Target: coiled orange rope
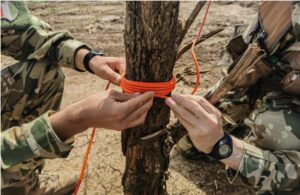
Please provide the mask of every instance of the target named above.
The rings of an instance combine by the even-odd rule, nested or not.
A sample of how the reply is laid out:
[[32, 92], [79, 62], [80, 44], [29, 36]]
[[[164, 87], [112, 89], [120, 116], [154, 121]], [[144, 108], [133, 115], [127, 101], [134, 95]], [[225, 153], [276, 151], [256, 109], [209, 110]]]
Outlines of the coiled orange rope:
[[164, 82], [140, 82], [128, 80], [123, 76], [121, 80], [120, 87], [122, 88], [123, 92], [131, 94], [138, 92], [144, 93], [143, 92], [151, 91], [155, 92], [155, 97], [162, 98], [167, 98], [167, 95], [171, 93], [171, 91], [175, 88], [176, 80], [175, 75], [170, 81]]
[[[175, 88], [176, 80], [175, 75], [170, 81], [164, 82], [142, 82], [132, 81], [128, 80], [123, 76], [121, 80], [120, 87], [122, 88], [123, 92], [133, 94], [131, 93], [152, 91], [155, 92], [155, 97], [162, 98], [164, 99], [168, 97], [166, 96], [171, 93], [171, 91]], [[196, 56], [194, 52], [194, 48], [200, 36], [201, 36], [203, 27], [207, 17], [209, 8], [212, 0], [208, 0], [208, 5], [205, 12], [204, 16], [196, 37], [191, 48], [191, 53], [194, 63], [195, 63], [197, 79], [196, 77], [196, 83], [192, 92], [192, 94], [195, 94], [199, 85], [200, 81], [200, 75], [199, 64]], [[93, 128], [92, 134], [90, 139], [84, 160], [79, 179], [74, 192], [74, 195], [77, 195], [80, 186], [84, 176], [84, 174], [88, 160], [88, 158], [95, 133], [95, 128]], [[110, 83], [109, 81], [105, 89], [106, 91], [109, 87]]]

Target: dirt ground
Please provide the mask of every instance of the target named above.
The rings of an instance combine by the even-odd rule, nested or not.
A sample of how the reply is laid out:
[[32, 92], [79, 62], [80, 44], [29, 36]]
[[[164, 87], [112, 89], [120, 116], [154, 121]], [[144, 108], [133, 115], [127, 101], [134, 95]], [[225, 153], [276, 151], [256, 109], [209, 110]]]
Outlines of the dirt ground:
[[[69, 30], [77, 39], [87, 43], [96, 50], [100, 50], [109, 56], [124, 56], [123, 32], [124, 28], [125, 2], [34, 2], [29, 4], [30, 9], [33, 14], [45, 20], [56, 30]], [[224, 31], [204, 42], [196, 49], [201, 68], [201, 84], [198, 93], [203, 94], [207, 88], [215, 83], [221, 76], [222, 72], [219, 60], [226, 42], [231, 38], [236, 25], [245, 25], [250, 22], [256, 11], [257, 2], [214, 2], [211, 7], [207, 22], [204, 28], [204, 34], [219, 27], [225, 27]], [[126, 158], [121, 154], [120, 133], [101, 129], [97, 129], [85, 177], [80, 190], [80, 194], [92, 195], [97, 194], [122, 194], [121, 180]], [[243, 187], [230, 185], [226, 179], [223, 165], [202, 160], [195, 161], [187, 160], [176, 154], [171, 160], [167, 185], [169, 194], [209, 194], [242, 194], [247, 195], [254, 194], [253, 190]], [[64, 68], [66, 74], [65, 89], [62, 106], [65, 107], [89, 95], [104, 89], [105, 82], [95, 76], [88, 73], [81, 73]], [[58, 172], [67, 171], [79, 174], [91, 130], [89, 130], [76, 136], [73, 150], [67, 159], [48, 160], [43, 173], [47, 177]], [[190, 93], [195, 82], [195, 72], [193, 62], [188, 52], [176, 63], [175, 72], [179, 81], [176, 87], [175, 93]], [[197, 2], [182, 2], [180, 6], [180, 18], [185, 20]], [[184, 45], [193, 40], [202, 17], [203, 10], [187, 34]], [[12, 64], [12, 60], [2, 55], [2, 65]]]

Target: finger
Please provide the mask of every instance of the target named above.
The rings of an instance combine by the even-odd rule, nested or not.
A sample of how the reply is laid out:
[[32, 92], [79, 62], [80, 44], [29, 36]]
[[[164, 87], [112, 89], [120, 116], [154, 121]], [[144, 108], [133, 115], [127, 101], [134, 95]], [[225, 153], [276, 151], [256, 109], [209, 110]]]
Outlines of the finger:
[[120, 111], [121, 111], [125, 114], [129, 114], [141, 107], [146, 103], [149, 101], [153, 102], [153, 98], [155, 93], [153, 92], [147, 92], [143, 94], [142, 94], [128, 100], [129, 101], [123, 102], [121, 103], [120, 107]]
[[177, 113], [174, 111], [173, 112], [175, 116], [186, 129], [188, 132], [193, 131], [195, 129], [194, 125], [190, 123], [191, 122], [186, 119], [182, 117]]
[[108, 80], [114, 84], [117, 85], [119, 85], [121, 79], [121, 75], [115, 71], [109, 66], [107, 64], [103, 65], [98, 69], [102, 69], [99, 72], [101, 73], [95, 72], [99, 77], [100, 77], [106, 80]]
[[124, 124], [127, 124], [128, 126], [127, 128], [131, 127], [135, 127], [136, 126], [144, 123], [146, 117], [149, 110], [152, 106], [153, 105], [153, 101], [149, 101], [140, 108], [132, 113], [127, 117], [124, 120]]
[[125, 57], [120, 57], [116, 63], [116, 65], [115, 65], [117, 70], [120, 75], [126, 74], [125, 73], [126, 69], [126, 61]]
[[176, 113], [176, 115], [184, 119], [188, 122], [192, 124], [195, 121], [200, 120], [194, 116], [196, 115], [194, 115], [190, 112], [176, 103], [172, 98], [167, 98], [165, 102], [166, 102], [167, 105], [171, 108], [174, 113]]
[[136, 127], [136, 126], [144, 124], [147, 114], [146, 112], [145, 114], [140, 117], [137, 119], [129, 123], [128, 122], [128, 127], [126, 127], [126, 129], [129, 128]]
[[200, 96], [187, 95], [188, 98], [191, 98], [201, 105], [206, 111], [213, 114], [214, 113], [219, 112], [219, 110], [214, 106], [206, 99], [204, 97]]
[[195, 101], [182, 95], [172, 95], [172, 97], [171, 97], [179, 106], [183, 106], [184, 107], [190, 112], [194, 115], [201, 119], [205, 120], [205, 119], [209, 117], [209, 116], [206, 110], [204, 109]]
[[139, 94], [140, 93], [130, 94], [122, 93], [115, 90], [111, 90], [110, 92], [110, 96], [116, 101], [119, 102], [123, 102], [128, 101], [128, 100], [138, 96]]
[[153, 101], [150, 100], [148, 101], [142, 106], [136, 110], [135, 110], [127, 116], [124, 120], [125, 122], [130, 123], [133, 121], [137, 120], [137, 119], [141, 118], [141, 116], [148, 112], [151, 107], [152, 107]]

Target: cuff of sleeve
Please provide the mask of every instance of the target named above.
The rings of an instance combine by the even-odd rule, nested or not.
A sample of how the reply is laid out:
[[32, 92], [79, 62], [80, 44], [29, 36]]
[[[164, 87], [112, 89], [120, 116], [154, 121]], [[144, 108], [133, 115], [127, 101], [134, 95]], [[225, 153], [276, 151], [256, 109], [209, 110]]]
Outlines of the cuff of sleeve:
[[26, 161], [31, 158], [38, 157], [45, 159], [48, 158], [66, 157], [69, 153], [72, 148], [73, 137], [63, 142], [59, 138], [55, 133], [50, 124], [49, 120], [49, 116], [55, 112], [53, 111], [49, 111], [31, 122], [20, 127], [13, 127], [1, 133], [1, 169], [7, 169], [13, 166]]
[[244, 142], [244, 151], [241, 162], [240, 163], [239, 169], [237, 171], [233, 169], [227, 167], [226, 173], [229, 183], [233, 184], [250, 186], [258, 188], [259, 183], [264, 167], [265, 162], [263, 152], [262, 150], [250, 144]]
[[70, 138], [64, 142], [60, 140], [60, 139], [54, 131], [51, 125], [49, 120], [49, 116], [55, 113], [54, 111], [49, 111], [44, 114], [30, 123], [28, 125], [28, 131], [26, 131], [25, 136], [26, 142], [27, 140], [28, 145], [35, 156], [48, 159], [56, 158], [61, 157], [67, 157], [70, 151], [73, 147], [72, 144], [74, 140], [73, 137]]
[[77, 70], [75, 63], [75, 55], [78, 49], [83, 48], [87, 48], [85, 49], [91, 50], [90, 47], [83, 43], [79, 41], [70, 39], [65, 41], [60, 44], [58, 54], [58, 63], [62, 65], [63, 66], [71, 68]]

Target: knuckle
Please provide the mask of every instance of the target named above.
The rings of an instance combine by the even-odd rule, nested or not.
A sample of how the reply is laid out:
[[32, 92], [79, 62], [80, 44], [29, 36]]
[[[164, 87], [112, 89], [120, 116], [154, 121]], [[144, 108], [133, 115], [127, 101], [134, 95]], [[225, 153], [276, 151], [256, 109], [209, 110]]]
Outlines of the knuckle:
[[208, 127], [212, 127], [211, 128], [215, 127], [215, 123], [214, 119], [209, 118], [208, 120], [207, 118], [207, 123]]
[[210, 132], [209, 131], [205, 129], [206, 130], [202, 130], [201, 135], [199, 132], [199, 137], [200, 135], [206, 137], [210, 135]]

